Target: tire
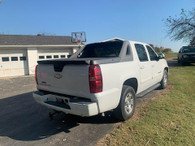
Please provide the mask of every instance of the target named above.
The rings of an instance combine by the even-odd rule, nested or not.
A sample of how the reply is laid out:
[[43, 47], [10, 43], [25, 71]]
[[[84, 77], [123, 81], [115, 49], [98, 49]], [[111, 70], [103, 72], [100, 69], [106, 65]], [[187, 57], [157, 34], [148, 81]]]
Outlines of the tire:
[[186, 62], [182, 61], [181, 60], [181, 65], [184, 66], [187, 64]]
[[181, 61], [180, 61], [178, 57], [178, 63], [180, 64]]
[[114, 116], [118, 119], [124, 121], [129, 119], [133, 116], [135, 109], [136, 100], [135, 96], [135, 92], [133, 88], [129, 86], [124, 85], [122, 89], [121, 97], [120, 102], [118, 106], [114, 111]]
[[168, 83], [168, 72], [165, 68], [163, 75], [163, 77], [160, 83], [161, 84], [160, 88], [163, 89], [165, 89], [167, 87]]
[[179, 61], [178, 59], [178, 63], [182, 66], [184, 66], [188, 63], [182, 59], [181, 59]]

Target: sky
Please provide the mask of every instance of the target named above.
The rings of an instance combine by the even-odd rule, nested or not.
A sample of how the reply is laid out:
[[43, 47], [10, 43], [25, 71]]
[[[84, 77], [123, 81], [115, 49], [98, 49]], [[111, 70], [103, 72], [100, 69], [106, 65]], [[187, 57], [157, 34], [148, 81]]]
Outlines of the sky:
[[87, 36], [87, 43], [97, 42], [116, 37], [125, 39], [126, 40], [132, 40], [149, 43], [154, 45], [172, 48], [173, 51], [178, 51], [181, 46], [186, 45], [186, 43], [181, 41], [177, 42], [171, 40], [167, 35], [167, 29], [164, 21], [170, 16], [180, 15], [181, 9], [190, 10], [195, 7], [195, 0], [73, 0], [22, 0], [1, 0], [0, 7], [0, 34], [20, 34], [35, 35], [40, 33], [44, 33], [48, 35], [71, 35], [71, 32], [81, 31], [85, 31]]

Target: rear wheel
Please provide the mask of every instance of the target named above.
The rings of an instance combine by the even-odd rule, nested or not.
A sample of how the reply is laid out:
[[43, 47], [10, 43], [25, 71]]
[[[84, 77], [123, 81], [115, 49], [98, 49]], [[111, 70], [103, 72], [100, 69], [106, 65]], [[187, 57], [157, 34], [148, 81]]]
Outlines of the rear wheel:
[[127, 120], [133, 116], [135, 109], [135, 92], [133, 88], [129, 86], [124, 85], [122, 90], [120, 102], [118, 106], [114, 111], [114, 116], [118, 119], [123, 121]]
[[161, 81], [161, 88], [164, 89], [167, 87], [168, 83], [168, 72], [165, 68], [164, 72], [163, 77]]

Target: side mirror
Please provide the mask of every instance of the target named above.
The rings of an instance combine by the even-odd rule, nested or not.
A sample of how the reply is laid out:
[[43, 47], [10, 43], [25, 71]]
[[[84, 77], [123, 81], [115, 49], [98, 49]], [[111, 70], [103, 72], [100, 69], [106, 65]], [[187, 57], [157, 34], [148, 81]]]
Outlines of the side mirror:
[[160, 59], [164, 59], [165, 57], [166, 56], [162, 53], [158, 55], [159, 60]]

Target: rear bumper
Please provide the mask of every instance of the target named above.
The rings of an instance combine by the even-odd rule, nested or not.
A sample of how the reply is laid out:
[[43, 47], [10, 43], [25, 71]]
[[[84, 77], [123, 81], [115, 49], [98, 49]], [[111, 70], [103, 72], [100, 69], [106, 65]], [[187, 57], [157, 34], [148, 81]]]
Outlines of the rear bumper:
[[33, 93], [33, 95], [34, 99], [39, 103], [51, 109], [63, 112], [69, 114], [77, 115], [82, 116], [91, 116], [96, 115], [100, 112], [98, 112], [98, 107], [96, 102], [87, 101], [83, 101], [78, 99], [74, 100], [71, 100], [70, 98], [53, 94], [44, 94], [43, 92], [37, 91]]

